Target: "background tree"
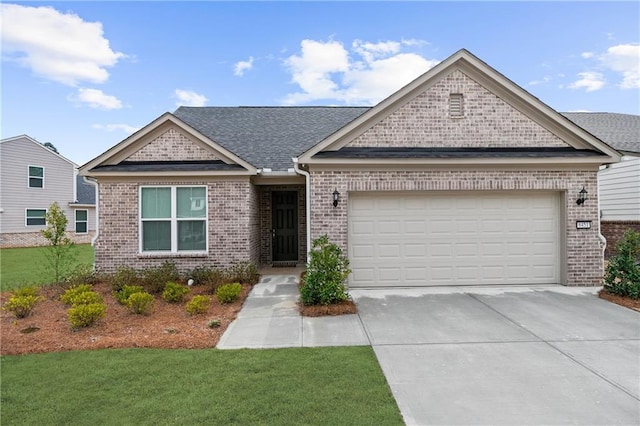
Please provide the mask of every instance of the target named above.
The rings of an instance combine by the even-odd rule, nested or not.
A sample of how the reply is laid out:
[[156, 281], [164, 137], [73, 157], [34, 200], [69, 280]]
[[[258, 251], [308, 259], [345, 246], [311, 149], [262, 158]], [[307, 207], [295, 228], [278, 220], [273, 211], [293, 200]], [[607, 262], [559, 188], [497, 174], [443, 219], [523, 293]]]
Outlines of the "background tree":
[[47, 142], [43, 143], [43, 146], [47, 148], [56, 153], [59, 153], [56, 147], [50, 142]]
[[68, 221], [64, 212], [55, 201], [49, 208], [45, 216], [46, 220], [46, 229], [40, 231], [49, 244], [45, 252], [45, 256], [47, 260], [49, 269], [53, 274], [56, 283], [60, 282], [75, 260], [76, 255], [74, 242], [66, 236], [66, 229]]

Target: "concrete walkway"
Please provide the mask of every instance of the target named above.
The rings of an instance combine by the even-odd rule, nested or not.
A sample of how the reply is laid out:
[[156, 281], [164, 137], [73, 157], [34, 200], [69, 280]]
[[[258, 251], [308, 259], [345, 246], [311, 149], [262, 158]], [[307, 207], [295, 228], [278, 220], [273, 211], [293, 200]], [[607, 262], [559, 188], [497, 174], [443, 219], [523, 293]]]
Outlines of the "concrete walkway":
[[351, 294], [358, 305], [359, 314], [316, 318], [301, 317], [297, 307], [299, 270], [275, 270], [279, 275], [266, 275], [252, 290], [236, 320], [229, 326], [218, 345], [219, 349], [371, 345], [406, 423], [410, 425], [445, 424], [537, 425], [541, 424], [622, 425], [640, 425], [640, 314], [597, 298], [597, 288], [574, 288], [558, 286], [502, 287], [458, 287], [352, 290]]
[[299, 272], [284, 270], [290, 274], [274, 275], [264, 275], [261, 280], [251, 291], [236, 319], [227, 329], [217, 345], [218, 349], [261, 348], [307, 347], [327, 346], [358, 346], [370, 344], [358, 315], [347, 315], [328, 317], [302, 317], [299, 312], [297, 303], [299, 294], [298, 285]]

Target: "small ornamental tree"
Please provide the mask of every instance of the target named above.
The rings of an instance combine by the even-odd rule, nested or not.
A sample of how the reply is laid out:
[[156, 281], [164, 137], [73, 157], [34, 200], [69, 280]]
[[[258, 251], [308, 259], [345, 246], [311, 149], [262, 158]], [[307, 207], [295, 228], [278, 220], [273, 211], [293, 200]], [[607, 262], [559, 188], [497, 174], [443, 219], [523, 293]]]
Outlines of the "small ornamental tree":
[[310, 258], [303, 285], [300, 290], [301, 300], [304, 305], [326, 305], [339, 303], [348, 299], [349, 297], [346, 287], [346, 280], [351, 271], [348, 267], [350, 262], [343, 254], [341, 249], [335, 243], [331, 243], [325, 234], [312, 242], [312, 249], [309, 254]]
[[65, 214], [55, 201], [49, 208], [45, 216], [46, 222], [46, 229], [41, 230], [41, 234], [49, 243], [45, 255], [49, 269], [52, 273], [56, 283], [60, 282], [72, 265], [76, 255], [74, 242], [67, 237], [65, 233], [68, 221]]
[[604, 288], [610, 293], [635, 299], [640, 298], [640, 233], [632, 230], [627, 230], [624, 234], [621, 240], [617, 243], [615, 253], [610, 259], [604, 277]]

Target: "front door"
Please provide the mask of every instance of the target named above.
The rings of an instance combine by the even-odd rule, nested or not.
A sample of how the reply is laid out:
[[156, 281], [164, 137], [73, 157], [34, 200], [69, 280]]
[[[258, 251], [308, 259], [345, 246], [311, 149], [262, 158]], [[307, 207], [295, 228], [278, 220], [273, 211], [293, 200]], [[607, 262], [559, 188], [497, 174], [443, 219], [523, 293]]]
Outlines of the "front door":
[[274, 262], [297, 261], [298, 257], [298, 195], [296, 191], [276, 191], [272, 193], [272, 220], [273, 254], [272, 259]]

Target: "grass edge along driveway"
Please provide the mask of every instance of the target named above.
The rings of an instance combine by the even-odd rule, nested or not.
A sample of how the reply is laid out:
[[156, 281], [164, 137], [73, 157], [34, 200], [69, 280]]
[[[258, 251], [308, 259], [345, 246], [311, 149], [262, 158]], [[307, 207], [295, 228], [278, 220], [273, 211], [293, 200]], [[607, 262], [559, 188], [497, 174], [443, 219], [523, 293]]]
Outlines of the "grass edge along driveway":
[[312, 425], [365, 424], [403, 424], [401, 415], [371, 347], [302, 348], [258, 350], [189, 350], [123, 349], [65, 352], [1, 357], [1, 419], [3, 425], [36, 424], [304, 424]]

